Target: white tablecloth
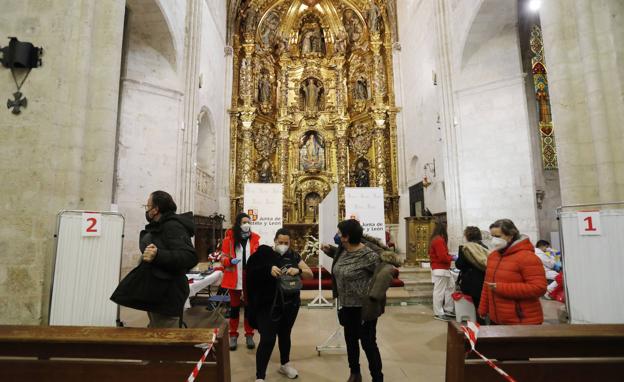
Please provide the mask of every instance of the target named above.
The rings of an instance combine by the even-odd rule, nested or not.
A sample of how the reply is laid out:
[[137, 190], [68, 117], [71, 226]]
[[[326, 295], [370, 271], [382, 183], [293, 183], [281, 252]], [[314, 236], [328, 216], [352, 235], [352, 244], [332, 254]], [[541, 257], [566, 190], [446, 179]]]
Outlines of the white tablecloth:
[[[205, 288], [211, 285], [220, 285], [223, 275], [223, 271], [218, 270], [200, 279], [196, 279], [200, 275], [194, 274], [187, 274], [187, 278], [195, 280], [189, 286], [190, 291], [189, 298], [195, 296], [199, 292]], [[188, 298], [185, 303], [185, 309], [189, 309], [191, 306]]]

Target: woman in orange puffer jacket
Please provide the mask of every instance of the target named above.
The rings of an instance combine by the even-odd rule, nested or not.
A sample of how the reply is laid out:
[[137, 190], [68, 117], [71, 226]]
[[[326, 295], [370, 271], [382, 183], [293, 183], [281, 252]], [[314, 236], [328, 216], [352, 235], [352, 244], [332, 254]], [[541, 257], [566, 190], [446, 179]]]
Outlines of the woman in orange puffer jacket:
[[541, 324], [543, 320], [543, 311], [539, 299], [546, 291], [547, 284], [543, 265], [538, 257], [534, 253], [534, 248], [528, 237], [521, 235], [512, 221], [508, 219], [502, 219], [493, 223], [490, 227], [490, 231], [498, 245], [488, 258], [484, 285], [479, 308], [479, 316], [484, 317], [489, 316], [491, 323], [505, 325], [532, 324]]

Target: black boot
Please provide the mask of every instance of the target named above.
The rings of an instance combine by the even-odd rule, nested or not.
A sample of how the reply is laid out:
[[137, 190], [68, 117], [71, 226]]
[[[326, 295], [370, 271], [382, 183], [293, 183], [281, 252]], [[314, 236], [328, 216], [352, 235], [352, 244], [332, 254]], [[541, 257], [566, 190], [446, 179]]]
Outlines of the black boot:
[[348, 382], [362, 382], [362, 378], [361, 374], [354, 374], [352, 373], [347, 381]]

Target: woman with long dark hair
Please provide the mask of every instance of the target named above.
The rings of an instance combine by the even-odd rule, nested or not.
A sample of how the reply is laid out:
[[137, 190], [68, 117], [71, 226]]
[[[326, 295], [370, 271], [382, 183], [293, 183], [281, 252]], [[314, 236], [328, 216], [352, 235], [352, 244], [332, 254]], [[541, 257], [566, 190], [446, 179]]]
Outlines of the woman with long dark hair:
[[441, 222], [436, 221], [434, 229], [432, 233], [429, 251], [429, 255], [432, 272], [432, 282], [434, 283], [433, 296], [433, 310], [435, 319], [446, 321], [450, 319], [454, 314], [454, 303], [451, 296], [454, 291], [454, 281], [450, 272], [450, 267], [452, 259], [449, 253], [447, 245], [448, 240], [448, 236], [446, 228]]
[[[249, 257], [255, 253], [260, 243], [260, 236], [251, 230], [251, 221], [250, 216], [244, 213], [240, 213], [236, 217], [235, 221], [231, 229], [227, 230], [222, 245], [222, 257], [221, 262], [224, 267], [224, 273], [222, 283], [222, 287], [229, 290], [231, 308], [229, 321], [230, 347], [231, 350], [237, 350], [238, 331], [241, 301], [245, 301], [246, 290], [245, 279], [244, 275]], [[256, 347], [253, 339], [254, 331], [249, 323], [247, 310], [245, 310], [244, 325], [247, 349], [252, 349]]]
[[[460, 271], [458, 282], [461, 291], [472, 298], [476, 310], [479, 306], [489, 251], [487, 247], [482, 241], [482, 234], [478, 227], [469, 226], [464, 229], [464, 235], [465, 243], [459, 246], [458, 257], [455, 265]], [[480, 323], [484, 323], [479, 317]]]

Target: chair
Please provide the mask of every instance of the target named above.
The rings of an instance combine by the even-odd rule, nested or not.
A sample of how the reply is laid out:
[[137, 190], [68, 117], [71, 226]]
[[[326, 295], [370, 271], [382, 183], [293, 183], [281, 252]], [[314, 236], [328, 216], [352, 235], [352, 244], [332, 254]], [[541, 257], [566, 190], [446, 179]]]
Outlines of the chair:
[[228, 311], [230, 302], [230, 297], [227, 289], [220, 287], [214, 295], [210, 295], [207, 300], [208, 304], [206, 310], [212, 311], [209, 320], [217, 319], [221, 321], [225, 320], [225, 313]]

